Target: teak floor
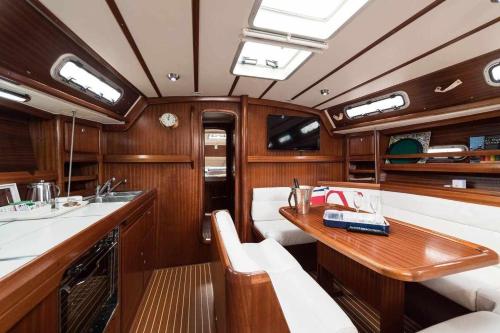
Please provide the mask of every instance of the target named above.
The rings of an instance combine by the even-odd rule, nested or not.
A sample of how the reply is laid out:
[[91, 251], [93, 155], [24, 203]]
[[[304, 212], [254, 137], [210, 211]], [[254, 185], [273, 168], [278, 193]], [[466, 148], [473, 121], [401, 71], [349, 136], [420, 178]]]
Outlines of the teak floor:
[[135, 319], [130, 332], [137, 333], [164, 332], [174, 332], [215, 333], [213, 311], [213, 295], [210, 266], [209, 264], [194, 265], [175, 267], [153, 271], [154, 272]]

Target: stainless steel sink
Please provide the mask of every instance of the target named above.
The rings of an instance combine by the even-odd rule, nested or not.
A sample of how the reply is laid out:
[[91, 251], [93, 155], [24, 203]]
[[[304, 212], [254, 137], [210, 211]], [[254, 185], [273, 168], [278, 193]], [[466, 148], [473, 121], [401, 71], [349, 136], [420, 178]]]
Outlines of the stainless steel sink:
[[112, 192], [103, 197], [97, 198], [97, 199], [94, 197], [89, 200], [89, 203], [102, 203], [123, 202], [127, 202], [131, 201], [136, 197], [141, 194], [142, 194], [143, 191], [130, 191], [126, 192]]

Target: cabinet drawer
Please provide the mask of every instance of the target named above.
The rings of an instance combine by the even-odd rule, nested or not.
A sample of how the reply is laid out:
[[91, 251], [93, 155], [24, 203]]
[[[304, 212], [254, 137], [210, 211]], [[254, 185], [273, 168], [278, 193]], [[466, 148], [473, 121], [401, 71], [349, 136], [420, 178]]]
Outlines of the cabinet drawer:
[[349, 146], [349, 156], [368, 155], [374, 155], [374, 144], [372, 135], [365, 135], [367, 136], [362, 136], [350, 137], [348, 142]]
[[[74, 149], [75, 152], [84, 153], [99, 153], [99, 128], [79, 124], [75, 124]], [[71, 148], [71, 135], [72, 123], [65, 123], [65, 150], [69, 152]]]

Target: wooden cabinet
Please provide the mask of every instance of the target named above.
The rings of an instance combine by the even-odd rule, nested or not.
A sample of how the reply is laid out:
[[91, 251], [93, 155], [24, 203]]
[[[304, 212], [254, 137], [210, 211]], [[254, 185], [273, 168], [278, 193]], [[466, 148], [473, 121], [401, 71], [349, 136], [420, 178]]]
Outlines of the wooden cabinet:
[[[75, 124], [74, 147], [74, 152], [81, 153], [99, 153], [100, 129], [96, 127], [89, 126], [77, 123]], [[71, 148], [71, 137], [72, 123], [65, 122], [65, 139], [64, 144], [65, 150], [69, 152]]]
[[368, 135], [356, 136], [349, 137], [348, 140], [349, 152], [350, 156], [371, 155], [375, 153], [373, 138], [373, 133]]
[[143, 295], [153, 271], [154, 265], [156, 246], [155, 238], [156, 234], [155, 229], [155, 224], [152, 204], [137, 216], [132, 218], [122, 225], [121, 242], [121, 328], [123, 332], [128, 332], [132, 325], [136, 313]]

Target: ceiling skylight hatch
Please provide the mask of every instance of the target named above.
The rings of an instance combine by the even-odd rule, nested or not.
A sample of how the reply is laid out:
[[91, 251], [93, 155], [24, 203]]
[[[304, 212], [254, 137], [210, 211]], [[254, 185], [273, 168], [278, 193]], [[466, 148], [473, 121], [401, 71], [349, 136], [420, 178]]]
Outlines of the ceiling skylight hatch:
[[484, 71], [485, 78], [488, 84], [492, 86], [500, 86], [500, 59], [496, 59], [488, 64], [485, 68]]
[[234, 75], [255, 77], [274, 80], [286, 80], [293, 72], [299, 68], [301, 64], [311, 56], [312, 51], [296, 48], [292, 45], [289, 46], [270, 44], [264, 42], [250, 41], [243, 41], [238, 49], [235, 59], [232, 66], [231, 71]]
[[357, 13], [370, 0], [310, 0], [306, 1], [300, 0], [256, 0], [248, 23], [254, 28], [264, 30], [284, 33], [319, 40], [327, 40]]

